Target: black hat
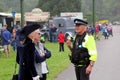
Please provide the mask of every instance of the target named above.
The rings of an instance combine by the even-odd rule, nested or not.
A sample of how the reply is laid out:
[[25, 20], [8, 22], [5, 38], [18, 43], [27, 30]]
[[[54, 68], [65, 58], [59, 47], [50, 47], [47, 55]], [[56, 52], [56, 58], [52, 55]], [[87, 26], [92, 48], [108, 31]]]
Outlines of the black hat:
[[33, 24], [25, 26], [21, 32], [23, 34], [26, 36], [27, 36], [34, 31], [41, 28], [42, 27], [38, 24]]
[[82, 25], [87, 25], [88, 23], [89, 22], [79, 19], [75, 19], [74, 22], [75, 24]]

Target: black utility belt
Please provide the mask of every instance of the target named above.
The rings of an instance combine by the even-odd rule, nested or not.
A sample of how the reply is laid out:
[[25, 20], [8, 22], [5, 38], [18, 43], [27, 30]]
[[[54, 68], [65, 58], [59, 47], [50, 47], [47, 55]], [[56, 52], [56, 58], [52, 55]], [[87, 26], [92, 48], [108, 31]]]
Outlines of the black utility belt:
[[78, 64], [80, 65], [75, 65], [75, 67], [86, 67], [88, 65], [84, 65]]
[[87, 62], [83, 60], [82, 60], [77, 63], [72, 63], [75, 65], [82, 65], [82, 66], [90, 64], [89, 63], [89, 61]]

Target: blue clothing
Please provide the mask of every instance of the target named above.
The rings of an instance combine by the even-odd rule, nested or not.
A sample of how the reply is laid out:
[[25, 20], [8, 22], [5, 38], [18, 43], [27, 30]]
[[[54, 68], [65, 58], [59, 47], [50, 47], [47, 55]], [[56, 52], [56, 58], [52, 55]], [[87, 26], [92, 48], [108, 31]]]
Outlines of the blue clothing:
[[20, 33], [22, 29], [18, 29], [20, 30], [17, 30], [16, 35], [16, 46], [22, 46], [20, 47], [24, 46], [19, 42], [22, 41], [26, 38], [25, 35], [24, 35]]
[[16, 44], [16, 38], [13, 38], [12, 41], [11, 45], [12, 45], [14, 51], [16, 51], [17, 47]]
[[46, 50], [45, 56], [43, 57], [40, 56], [37, 50], [35, 50], [35, 61], [36, 63], [40, 63], [46, 60], [46, 58], [50, 58], [51, 57], [51, 53], [48, 49], [44, 47], [44, 50]]
[[5, 29], [2, 33], [2, 45], [9, 45], [10, 44], [9, 39], [11, 41], [12, 40], [12, 36], [10, 32], [6, 29], [6, 31]]
[[57, 42], [57, 29], [58, 28], [54, 27], [52, 28], [51, 28], [52, 40], [52, 42]]
[[93, 32], [95, 31], [95, 28], [94, 27], [90, 27], [90, 31]]
[[103, 28], [101, 28], [101, 32], [104, 33], [105, 31], [105, 29]]

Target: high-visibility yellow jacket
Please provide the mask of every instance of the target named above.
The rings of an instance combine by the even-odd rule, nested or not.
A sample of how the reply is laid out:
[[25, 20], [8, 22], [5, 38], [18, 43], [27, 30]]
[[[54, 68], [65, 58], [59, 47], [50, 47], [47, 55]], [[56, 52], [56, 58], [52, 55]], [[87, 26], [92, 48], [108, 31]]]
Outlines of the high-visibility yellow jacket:
[[86, 42], [82, 42], [82, 46], [87, 48], [90, 56], [89, 60], [94, 61], [98, 60], [97, 59], [97, 54], [96, 43], [93, 36], [91, 35], [86, 34], [85, 39], [84, 37], [85, 41]]

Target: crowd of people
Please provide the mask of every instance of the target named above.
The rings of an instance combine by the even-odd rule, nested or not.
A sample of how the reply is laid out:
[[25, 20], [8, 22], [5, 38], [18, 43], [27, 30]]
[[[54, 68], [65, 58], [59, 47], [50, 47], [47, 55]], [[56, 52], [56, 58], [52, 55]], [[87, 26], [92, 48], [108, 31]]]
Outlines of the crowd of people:
[[106, 40], [107, 39], [108, 39], [109, 36], [113, 36], [113, 34], [112, 25], [107, 23], [105, 24], [96, 24], [96, 26], [94, 27], [92, 26], [88, 27], [87, 32], [93, 35], [95, 34], [97, 39], [99, 39], [99, 36], [101, 32], [102, 34]]

